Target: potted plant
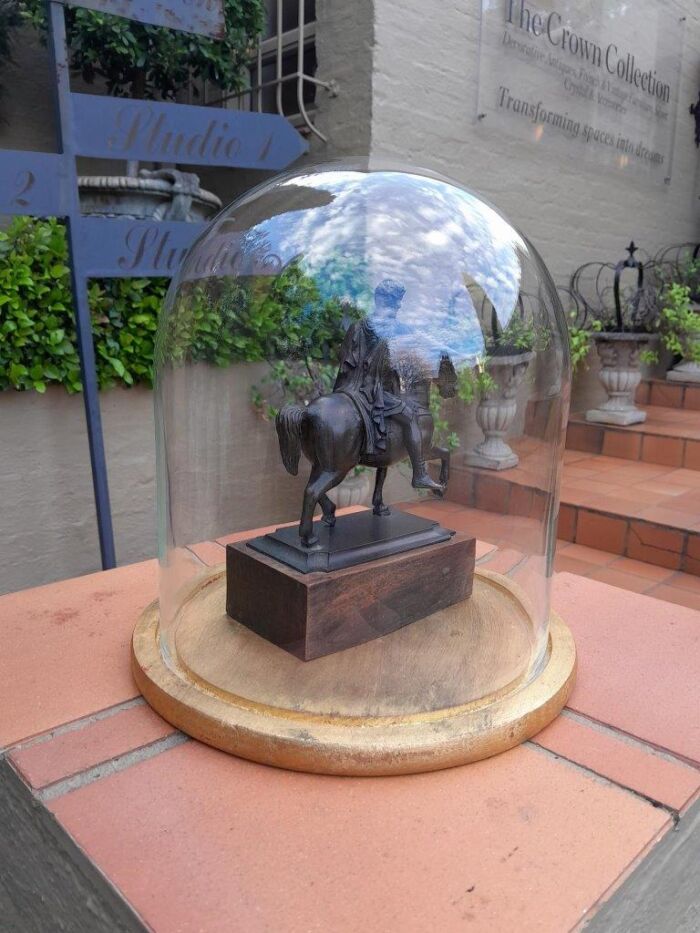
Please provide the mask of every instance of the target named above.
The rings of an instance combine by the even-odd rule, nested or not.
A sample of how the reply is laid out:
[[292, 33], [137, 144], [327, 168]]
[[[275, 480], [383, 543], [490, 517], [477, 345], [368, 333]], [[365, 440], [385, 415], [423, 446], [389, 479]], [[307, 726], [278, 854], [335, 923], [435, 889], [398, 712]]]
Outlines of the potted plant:
[[[634, 400], [635, 391], [641, 380], [641, 365], [643, 354], [657, 338], [653, 332], [658, 314], [655, 290], [644, 282], [644, 267], [642, 262], [634, 257], [637, 248], [632, 241], [628, 249], [629, 256], [615, 265], [608, 263], [588, 263], [578, 269], [572, 277], [571, 290], [586, 310], [586, 315], [594, 321], [589, 334], [595, 344], [600, 361], [599, 378], [607, 394], [606, 400], [596, 408], [586, 411], [586, 420], [590, 422], [626, 425], [644, 422], [647, 413], [636, 407]], [[587, 298], [582, 287], [584, 272], [595, 269], [596, 302], [592, 302]], [[622, 289], [622, 274], [628, 269], [636, 271], [636, 281], [632, 288]], [[604, 282], [607, 272], [613, 272], [612, 288]], [[612, 310], [609, 302], [612, 291]]]
[[[109, 95], [147, 99], [175, 100], [189, 88], [196, 94], [198, 84], [209, 80], [224, 93], [241, 90], [247, 84], [247, 64], [264, 23], [264, 0], [224, 0], [225, 36], [219, 40], [139, 23], [91, 10], [66, 7], [66, 24], [71, 67], [89, 84], [102, 79]], [[83, 213], [136, 218], [187, 220], [196, 221], [205, 219], [220, 209], [221, 203], [215, 195], [200, 188], [198, 176], [168, 168], [138, 171], [138, 162], [129, 162], [124, 176], [82, 176], [78, 179]], [[22, 0], [23, 18], [45, 33], [47, 27], [45, 3], [41, 0]]]
[[477, 399], [476, 420], [485, 438], [464, 456], [467, 465], [500, 471], [517, 466], [519, 459], [505, 439], [517, 414], [517, 394], [537, 347], [546, 343], [546, 336], [536, 324], [531, 314], [526, 313], [522, 298], [505, 329], [499, 324], [495, 309], [492, 308], [489, 335], [485, 342], [485, 355], [473, 369], [465, 368], [459, 374], [457, 394], [468, 405]]
[[[667, 380], [679, 382], [700, 382], [700, 305], [691, 301], [691, 291], [690, 286], [677, 283], [672, 283], [665, 292], [659, 320], [659, 330], [662, 343], [670, 352], [682, 358], [666, 375]], [[656, 353], [650, 352], [647, 356], [650, 362], [657, 362]]]

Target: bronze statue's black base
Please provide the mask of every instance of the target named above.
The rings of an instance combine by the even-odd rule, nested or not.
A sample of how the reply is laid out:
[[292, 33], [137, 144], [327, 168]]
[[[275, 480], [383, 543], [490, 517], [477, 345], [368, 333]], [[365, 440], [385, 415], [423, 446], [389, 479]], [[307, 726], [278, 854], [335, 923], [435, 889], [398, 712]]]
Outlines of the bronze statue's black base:
[[[227, 578], [226, 611], [233, 620], [305, 661], [331, 654], [389, 634], [403, 627], [463, 601], [471, 595], [475, 557], [475, 539], [464, 533], [446, 533], [446, 540], [328, 572], [301, 572], [241, 542], [226, 546]], [[408, 543], [399, 537], [392, 544], [396, 548]]]
[[319, 543], [312, 547], [305, 546], [300, 539], [298, 526], [279, 528], [274, 532], [248, 541], [248, 546], [281, 562], [301, 573], [330, 572], [416, 549], [431, 544], [448, 541], [454, 533], [441, 527], [438, 523], [401, 511], [396, 511], [389, 515], [375, 516], [370, 510], [338, 517], [333, 527], [321, 521], [313, 525]]

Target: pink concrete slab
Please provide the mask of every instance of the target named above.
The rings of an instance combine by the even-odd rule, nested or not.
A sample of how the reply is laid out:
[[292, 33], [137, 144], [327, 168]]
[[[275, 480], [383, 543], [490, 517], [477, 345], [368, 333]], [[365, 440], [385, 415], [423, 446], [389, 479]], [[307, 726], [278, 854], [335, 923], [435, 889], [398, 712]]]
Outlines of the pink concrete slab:
[[360, 779], [320, 777], [275, 770], [233, 758], [195, 743], [189, 743], [52, 801], [49, 806], [62, 825], [154, 931], [196, 931], [365, 931], [369, 933], [467, 930], [557, 933], [574, 928], [669, 825], [668, 814], [627, 792], [580, 771], [540, 750], [523, 747], [476, 765], [431, 774], [396, 778]]
[[568, 573], [559, 573], [553, 579], [552, 605], [571, 628], [576, 641], [579, 663], [576, 685], [568, 705], [572, 709], [696, 764], [700, 763], [700, 618], [696, 611]]
[[163, 720], [146, 705], [132, 707], [101, 719], [88, 722], [83, 726], [30, 746], [12, 751], [9, 756], [12, 762], [31, 786], [38, 789], [72, 776], [118, 756], [145, 746], [174, 732], [174, 728]]
[[2, 645], [2, 675], [0, 681], [0, 747], [9, 745], [112, 706], [138, 695], [130, 673], [130, 638], [139, 613], [156, 595], [156, 561], [152, 560], [0, 597], [0, 641]]
[[700, 790], [700, 770], [679, 761], [662, 756], [649, 747], [591, 723], [585, 723], [563, 714], [531, 741], [583, 766], [617, 783], [679, 812], [688, 806]]

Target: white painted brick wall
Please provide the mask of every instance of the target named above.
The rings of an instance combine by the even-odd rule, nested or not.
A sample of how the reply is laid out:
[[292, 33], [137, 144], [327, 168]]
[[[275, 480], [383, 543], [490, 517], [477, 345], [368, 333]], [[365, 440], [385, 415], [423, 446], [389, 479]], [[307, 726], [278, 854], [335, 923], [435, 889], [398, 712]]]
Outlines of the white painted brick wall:
[[620, 257], [631, 238], [650, 252], [663, 245], [695, 239], [700, 233], [696, 178], [700, 158], [693, 142], [693, 122], [686, 108], [697, 96], [700, 67], [700, 7], [695, 0], [683, 0], [681, 5], [687, 18], [672, 180], [670, 185], [634, 178], [622, 178], [612, 169], [572, 160], [565, 162], [545, 150], [519, 142], [473, 121], [478, 65], [479, 1], [470, 0], [375, 0], [372, 130], [372, 152], [410, 160], [452, 176], [484, 195], [528, 236], [540, 252], [558, 283], [565, 283], [574, 267], [588, 260]]

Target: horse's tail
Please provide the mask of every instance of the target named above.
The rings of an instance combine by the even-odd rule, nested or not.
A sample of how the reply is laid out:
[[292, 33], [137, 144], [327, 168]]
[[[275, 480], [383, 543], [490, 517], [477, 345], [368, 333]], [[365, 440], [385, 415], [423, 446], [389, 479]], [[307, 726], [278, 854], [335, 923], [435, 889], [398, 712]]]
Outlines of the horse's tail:
[[301, 449], [301, 432], [303, 423], [307, 417], [307, 409], [287, 403], [276, 416], [276, 426], [282, 460], [287, 471], [292, 475], [297, 475]]

